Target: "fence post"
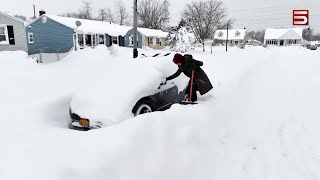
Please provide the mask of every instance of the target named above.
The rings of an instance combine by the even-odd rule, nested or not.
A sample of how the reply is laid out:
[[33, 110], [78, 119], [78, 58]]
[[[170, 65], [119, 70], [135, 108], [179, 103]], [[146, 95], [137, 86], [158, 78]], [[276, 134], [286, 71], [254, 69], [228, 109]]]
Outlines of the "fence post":
[[42, 58], [42, 49], [39, 49], [40, 62], [41, 63], [43, 63]]
[[57, 49], [57, 61], [60, 61], [59, 53], [59, 49]]

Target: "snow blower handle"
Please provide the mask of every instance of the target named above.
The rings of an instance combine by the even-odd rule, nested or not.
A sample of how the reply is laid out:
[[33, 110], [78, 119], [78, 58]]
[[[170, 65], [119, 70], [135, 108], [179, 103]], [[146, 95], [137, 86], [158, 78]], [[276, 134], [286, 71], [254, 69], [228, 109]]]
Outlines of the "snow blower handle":
[[189, 97], [189, 102], [192, 102], [193, 86], [194, 78], [194, 69], [192, 69], [192, 73], [190, 85], [190, 90], [189, 95], [190, 99]]

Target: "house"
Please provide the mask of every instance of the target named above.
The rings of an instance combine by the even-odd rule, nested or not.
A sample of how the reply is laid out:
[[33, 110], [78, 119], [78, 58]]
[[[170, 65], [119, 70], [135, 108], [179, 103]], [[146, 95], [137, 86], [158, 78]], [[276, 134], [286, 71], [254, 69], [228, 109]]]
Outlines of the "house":
[[[27, 39], [29, 54], [44, 53], [64, 53], [69, 51], [72, 49], [76, 50], [90, 47], [94, 47], [100, 44], [106, 45], [108, 48], [113, 44], [117, 44], [124, 47], [133, 47], [133, 28], [129, 26], [122, 26], [117, 24], [106, 22], [73, 18], [67, 17], [62, 17], [54, 15], [48, 15], [44, 12], [40, 12], [40, 16], [32, 22], [26, 27]], [[165, 33], [159, 30], [155, 30], [143, 28], [138, 28], [137, 35], [137, 47], [141, 49], [146, 38], [150, 41], [146, 44], [151, 46], [151, 39], [154, 44], [152, 47], [156, 49], [162, 48], [164, 45]]]
[[[128, 26], [122, 26], [115, 24], [114, 25], [113, 29], [116, 31], [113, 33], [108, 32], [106, 35], [106, 43], [107, 47], [109, 47], [113, 44], [118, 44], [119, 46], [128, 47], [133, 47], [133, 28]], [[142, 35], [138, 30], [137, 32], [137, 46], [138, 48], [142, 48]]]
[[29, 54], [33, 54], [41, 52], [46, 53], [64, 53], [69, 51], [72, 49], [76, 50], [85, 48], [92, 47], [102, 44], [109, 46], [114, 43], [124, 46], [129, 45], [130, 41], [121, 36], [127, 32], [129, 28], [107, 22], [96, 21], [92, 20], [88, 20], [57, 16], [53, 15], [43, 14], [37, 18], [26, 27], [27, 39]]
[[[120, 25], [107, 22], [63, 17], [52, 15], [43, 14], [29, 24], [26, 28], [29, 54], [33, 54], [41, 52], [44, 53], [64, 53], [74, 49], [74, 50], [81, 49], [88, 47], [92, 47], [103, 44], [109, 47], [113, 44], [117, 44], [124, 47], [133, 47], [133, 28], [129, 26], [120, 26]], [[160, 37], [160, 44], [157, 43], [157, 39], [155, 39], [156, 48], [164, 47], [164, 39], [157, 30], [148, 30], [140, 27], [137, 32], [137, 47], [142, 49], [143, 39], [142, 30], [145, 34], [144, 37]], [[147, 32], [153, 32], [154, 34], [150, 33]]]
[[284, 46], [295, 45], [301, 45], [302, 43], [302, 28], [289, 28], [285, 29], [281, 28], [277, 29], [273, 28], [267, 28], [265, 32], [264, 43], [264, 45]]
[[163, 49], [165, 46], [165, 40], [168, 34], [167, 32], [164, 32], [160, 30], [144, 28], [138, 28], [138, 31], [141, 33], [143, 41], [142, 40], [143, 44], [141, 44], [145, 47], [149, 47], [155, 49]]
[[245, 36], [246, 30], [244, 29], [232, 29], [228, 30], [218, 30], [215, 32], [214, 39], [214, 44], [225, 44], [228, 39], [228, 43], [233, 44], [231, 45], [244, 44], [245, 42]]
[[25, 23], [24, 21], [4, 13], [0, 12], [0, 51], [10, 51], [21, 50], [27, 52], [26, 34], [25, 31]]

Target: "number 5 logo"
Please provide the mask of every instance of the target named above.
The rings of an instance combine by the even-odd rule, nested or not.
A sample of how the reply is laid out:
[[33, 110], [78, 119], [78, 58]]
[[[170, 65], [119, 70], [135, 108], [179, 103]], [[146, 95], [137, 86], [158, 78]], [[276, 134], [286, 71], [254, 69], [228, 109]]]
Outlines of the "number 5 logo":
[[309, 10], [293, 10], [293, 25], [298, 25], [305, 26], [309, 25]]

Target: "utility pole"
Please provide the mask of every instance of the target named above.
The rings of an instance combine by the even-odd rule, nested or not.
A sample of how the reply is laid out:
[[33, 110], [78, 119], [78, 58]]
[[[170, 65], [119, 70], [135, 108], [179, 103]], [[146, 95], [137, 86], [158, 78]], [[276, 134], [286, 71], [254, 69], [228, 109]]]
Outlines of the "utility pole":
[[309, 40], [311, 44], [311, 28], [310, 25], [308, 29], [309, 33]]
[[226, 44], [226, 53], [227, 51], [228, 39], [228, 35], [229, 21], [231, 20], [228, 20], [227, 25], [227, 31]]
[[138, 57], [137, 42], [137, 0], [134, 0], [134, 15], [133, 30], [133, 58], [137, 58]]

